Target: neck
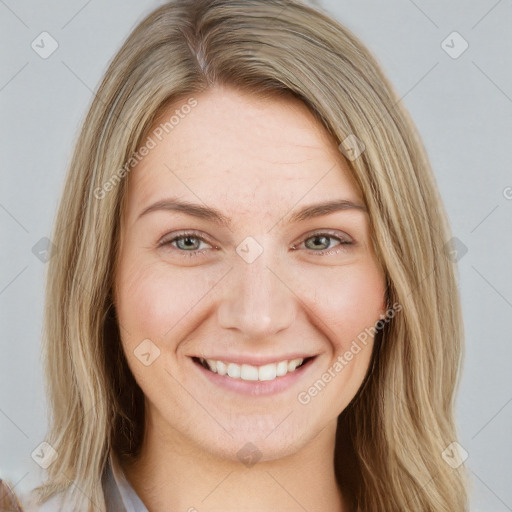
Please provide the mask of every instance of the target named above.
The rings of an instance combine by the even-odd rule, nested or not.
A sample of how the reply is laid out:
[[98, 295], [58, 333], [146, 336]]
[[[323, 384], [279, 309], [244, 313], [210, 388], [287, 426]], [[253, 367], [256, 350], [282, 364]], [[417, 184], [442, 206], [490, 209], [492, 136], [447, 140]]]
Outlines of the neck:
[[163, 437], [157, 433], [163, 431], [148, 423], [140, 456], [132, 463], [120, 462], [127, 479], [150, 512], [167, 512], [171, 510], [181, 510], [189, 512], [211, 512], [221, 510], [225, 512], [290, 510], [316, 512], [328, 510], [334, 512], [348, 512], [335, 477], [333, 461], [336, 427], [336, 421], [322, 430], [311, 442], [289, 457], [273, 460], [262, 460], [252, 465], [228, 459], [223, 459], [206, 452], [176, 431]]

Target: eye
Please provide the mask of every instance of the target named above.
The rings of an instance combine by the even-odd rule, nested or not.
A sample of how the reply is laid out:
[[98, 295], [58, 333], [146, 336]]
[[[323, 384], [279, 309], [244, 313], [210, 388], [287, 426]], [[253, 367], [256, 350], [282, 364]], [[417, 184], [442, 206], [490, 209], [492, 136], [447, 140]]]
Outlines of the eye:
[[[338, 231], [333, 234], [333, 232], [316, 232], [304, 239], [303, 244], [316, 255], [332, 255], [348, 250], [350, 246], [354, 245], [353, 240], [346, 234], [340, 235]], [[212, 246], [204, 236], [194, 231], [186, 231], [164, 237], [158, 244], [158, 247], [172, 247], [172, 251], [178, 251], [179, 255], [185, 257], [193, 257], [202, 255], [209, 249], [200, 249], [201, 243], [207, 244], [211, 248]], [[292, 249], [295, 250], [298, 248], [297, 244], [293, 244]], [[333, 246], [331, 241], [336, 240], [338, 243]], [[307, 242], [312, 240], [312, 244]]]
[[[348, 250], [354, 243], [352, 239], [346, 234], [340, 235], [337, 231], [335, 235], [331, 232], [317, 232], [307, 237], [302, 243], [316, 255], [329, 255], [336, 254]], [[339, 244], [335, 245], [333, 250], [331, 242], [332, 240], [336, 240]], [[292, 248], [297, 250], [297, 245], [293, 245]], [[310, 243], [307, 241], [313, 241]]]
[[200, 250], [199, 248], [202, 242], [210, 245], [205, 238], [198, 233], [193, 231], [189, 231], [176, 234], [173, 236], [165, 237], [158, 243], [158, 247], [165, 247], [170, 246], [180, 253], [180, 256], [189, 257], [198, 256], [204, 253], [205, 249]]

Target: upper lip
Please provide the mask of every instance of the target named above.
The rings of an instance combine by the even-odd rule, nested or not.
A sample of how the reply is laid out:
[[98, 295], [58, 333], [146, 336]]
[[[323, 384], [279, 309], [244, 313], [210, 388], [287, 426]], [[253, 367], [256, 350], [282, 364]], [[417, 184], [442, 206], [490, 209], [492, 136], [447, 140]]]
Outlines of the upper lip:
[[286, 355], [272, 356], [265, 357], [252, 355], [217, 355], [209, 356], [203, 355], [189, 356], [192, 357], [221, 361], [227, 363], [234, 363], [240, 365], [245, 364], [253, 366], [261, 366], [272, 363], [277, 363], [283, 361], [288, 361], [301, 358], [305, 359], [314, 357], [318, 354], [306, 354], [297, 352]]

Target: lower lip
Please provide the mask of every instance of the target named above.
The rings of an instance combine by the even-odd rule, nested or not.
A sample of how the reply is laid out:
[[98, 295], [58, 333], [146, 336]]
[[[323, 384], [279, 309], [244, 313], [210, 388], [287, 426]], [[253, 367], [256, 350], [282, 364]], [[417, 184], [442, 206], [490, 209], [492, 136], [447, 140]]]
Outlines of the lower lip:
[[300, 379], [308, 373], [316, 360], [316, 356], [294, 371], [270, 381], [247, 381], [240, 378], [235, 378], [220, 375], [205, 368], [199, 363], [191, 359], [192, 363], [210, 382], [219, 386], [226, 390], [232, 391], [240, 394], [252, 396], [267, 396], [282, 392], [292, 387]]

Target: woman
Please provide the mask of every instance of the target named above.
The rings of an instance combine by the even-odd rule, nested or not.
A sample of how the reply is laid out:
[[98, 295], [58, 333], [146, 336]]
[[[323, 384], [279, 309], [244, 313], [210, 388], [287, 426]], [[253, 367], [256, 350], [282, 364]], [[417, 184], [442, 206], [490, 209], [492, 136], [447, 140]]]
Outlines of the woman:
[[444, 254], [450, 231], [429, 163], [414, 127], [369, 51], [337, 21], [297, 1], [238, 0], [175, 0], [154, 11], [133, 31], [111, 64], [93, 102], [76, 146], [52, 237], [58, 249], [49, 264], [45, 321], [45, 363], [52, 417], [46, 445], [47, 481], [25, 500], [25, 508], [50, 512], [65, 502], [64, 510], [157, 510], [467, 511], [467, 485], [464, 465], [447, 463], [446, 450], [454, 455], [456, 436], [453, 408], [463, 353], [463, 327], [453, 263]]

